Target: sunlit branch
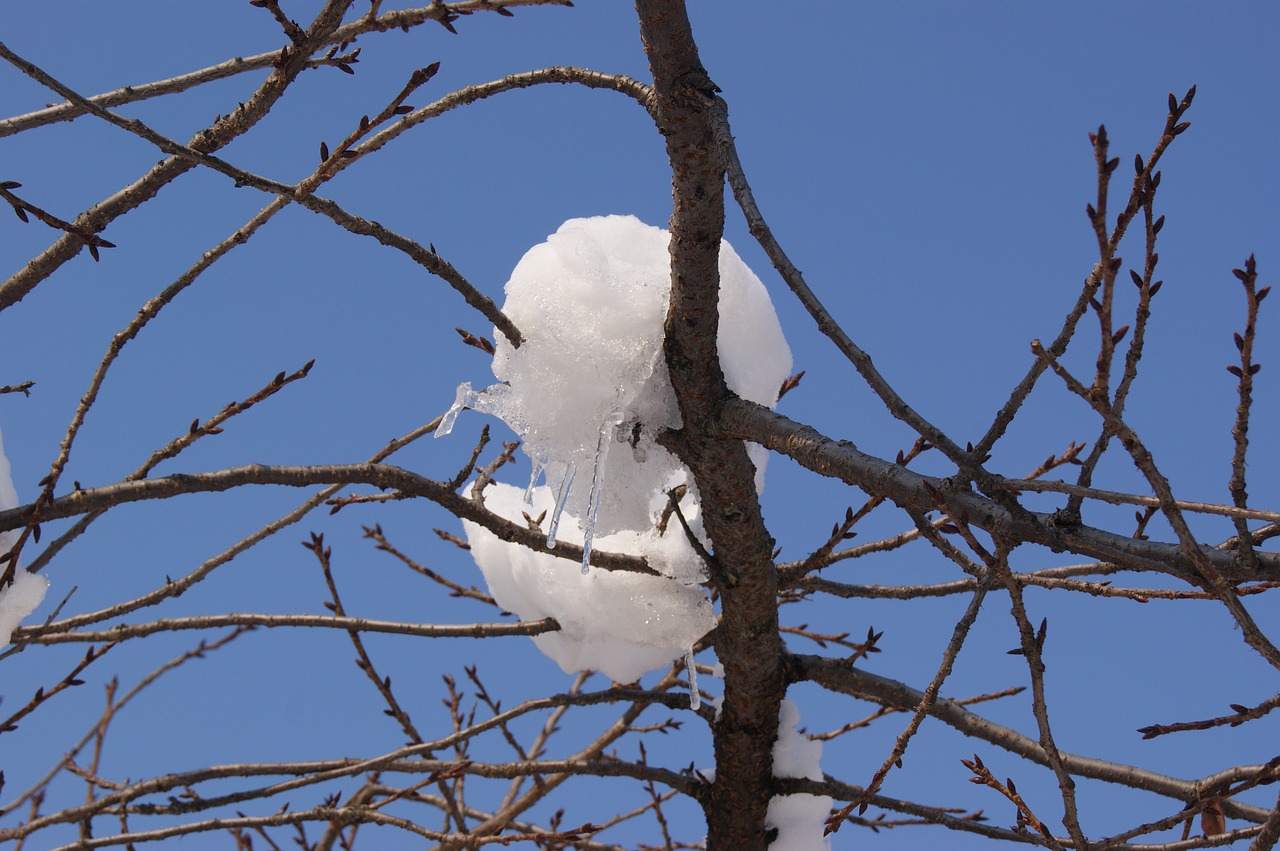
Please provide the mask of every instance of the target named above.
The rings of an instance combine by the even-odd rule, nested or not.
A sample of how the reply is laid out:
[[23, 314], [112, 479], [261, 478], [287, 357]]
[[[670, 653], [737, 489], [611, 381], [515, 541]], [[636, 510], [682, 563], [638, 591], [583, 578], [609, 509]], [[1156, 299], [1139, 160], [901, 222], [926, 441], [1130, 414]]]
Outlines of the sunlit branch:
[[[1061, 752], [1062, 765], [1074, 776], [1089, 778], [1145, 790], [1189, 803], [1198, 800], [1201, 789], [1253, 775], [1261, 766], [1239, 766], [1196, 781], [1183, 780], [1132, 766]], [[791, 660], [797, 675], [833, 691], [907, 711], [914, 709], [923, 700], [923, 693], [898, 681], [846, 665], [840, 660], [807, 655], [795, 655]], [[964, 734], [987, 742], [1043, 766], [1050, 764], [1042, 747], [1034, 740], [1010, 728], [997, 724], [950, 701], [943, 700], [935, 703], [928, 713]], [[1223, 802], [1224, 811], [1231, 817], [1261, 823], [1268, 817], [1268, 810], [1229, 799]]]
[[[561, 541], [553, 548], [547, 548], [546, 536], [502, 519], [441, 483], [400, 468], [384, 464], [278, 466], [250, 465], [206, 473], [178, 474], [157, 478], [123, 482], [103, 487], [78, 490], [37, 508], [31, 505], [0, 512], [0, 530], [24, 527], [36, 511], [41, 522], [98, 511], [141, 500], [168, 498], [182, 494], [223, 491], [245, 485], [278, 485], [294, 487], [364, 484], [387, 490], [394, 489], [416, 497], [426, 498], [446, 508], [457, 517], [471, 520], [485, 527], [503, 540], [516, 541], [527, 547], [564, 558], [581, 560], [581, 548]], [[657, 574], [642, 558], [593, 551], [591, 564], [609, 569]]]
[[[328, 0], [309, 29], [306, 43], [291, 51], [286, 50], [278, 64], [255, 92], [232, 114], [218, 118], [213, 124], [193, 136], [189, 144], [192, 149], [205, 154], [218, 150], [249, 130], [263, 118], [307, 65], [311, 52], [319, 48], [338, 26], [353, 0]], [[149, 170], [145, 175], [78, 216], [72, 223], [78, 231], [93, 235], [102, 231], [115, 219], [150, 200], [166, 185], [193, 167], [193, 163], [177, 157], [170, 157]], [[87, 242], [82, 237], [65, 234], [52, 245], [0, 285], [0, 312], [19, 301], [63, 264], [76, 255]], [[38, 70], [29, 64], [17, 59], [20, 68]], [[2, 55], [10, 58], [14, 55], [6, 49]]]
[[532, 622], [510, 623], [484, 623], [453, 625], [403, 623], [362, 618], [325, 615], [249, 613], [237, 613], [160, 619], [134, 624], [123, 624], [100, 631], [59, 631], [43, 626], [19, 627], [14, 632], [14, 640], [38, 644], [48, 644], [116, 641], [173, 631], [214, 629], [239, 626], [270, 628], [317, 628], [441, 638], [479, 638], [499, 636], [529, 636], [557, 630], [559, 625], [551, 618]]
[[[570, 5], [569, 0], [466, 0], [455, 3], [436, 3], [414, 9], [397, 10], [373, 17], [366, 16], [336, 29], [321, 46], [339, 45], [353, 41], [361, 34], [415, 26], [453, 14], [467, 14], [474, 11], [495, 11], [501, 8], [542, 5]], [[247, 57], [236, 57], [218, 64], [167, 79], [127, 86], [87, 98], [92, 104], [102, 107], [112, 107], [185, 91], [206, 83], [248, 72], [271, 68], [279, 59], [279, 50], [273, 50]], [[76, 103], [67, 102], [22, 115], [0, 120], [0, 138], [56, 122], [69, 121], [86, 114], [87, 110]], [[335, 63], [325, 58], [312, 58], [307, 67], [318, 67]]]
[[[1091, 499], [1115, 505], [1133, 505], [1158, 507], [1162, 504], [1158, 497], [1124, 493], [1076, 485], [1061, 481], [1045, 480], [1010, 479], [996, 478], [988, 484], [994, 489], [1012, 492], [1022, 491], [1060, 493]], [[1280, 522], [1280, 512], [1267, 511], [1220, 504], [1175, 500], [1175, 505], [1183, 511], [1244, 519], [1251, 519]]]
[[1141, 540], [1084, 525], [1059, 525], [1053, 515], [1024, 511], [1013, 513], [998, 503], [971, 490], [950, 488], [943, 480], [922, 475], [861, 452], [849, 441], [833, 441], [815, 430], [745, 400], [735, 398], [724, 405], [720, 424], [727, 434], [752, 441], [793, 458], [804, 467], [825, 476], [835, 477], [868, 493], [882, 493], [903, 508], [926, 512], [935, 508], [930, 490], [944, 494], [953, 514], [966, 513], [970, 524], [992, 533], [1041, 544], [1058, 551], [1069, 551], [1135, 570], [1155, 570], [1197, 583], [1196, 563], [1203, 558], [1228, 580], [1239, 581], [1280, 579], [1280, 553], [1258, 553], [1259, 571], [1251, 573], [1233, 553], [1203, 547], [1194, 561], [1181, 545]]

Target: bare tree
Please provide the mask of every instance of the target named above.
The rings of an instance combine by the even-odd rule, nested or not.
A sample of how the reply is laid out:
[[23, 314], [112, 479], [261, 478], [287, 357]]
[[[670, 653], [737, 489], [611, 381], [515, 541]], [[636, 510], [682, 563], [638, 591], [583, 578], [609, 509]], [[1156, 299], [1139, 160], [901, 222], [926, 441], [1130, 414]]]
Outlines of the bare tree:
[[[306, 23], [276, 0], [251, 0], [282, 34], [273, 50], [90, 96], [2, 44], [0, 58], [50, 92], [51, 106], [0, 121], [0, 137], [21, 137], [62, 122], [127, 134], [164, 158], [80, 213], [66, 211], [5, 174], [0, 194], [23, 224], [55, 239], [0, 284], [2, 319], [19, 323], [85, 252], [105, 270], [144, 247], [115, 236], [130, 212], [154, 203], [186, 174], [205, 173], [267, 203], [224, 236], [210, 236], [197, 210], [185, 211], [202, 245], [195, 261], [137, 307], [90, 373], [46, 474], [27, 503], [0, 513], [0, 531], [17, 531], [0, 587], [23, 569], [55, 578], [100, 519], [154, 509], [156, 536], [136, 540], [130, 558], [173, 559], [159, 531], [183, 510], [208, 520], [245, 490], [305, 488], [306, 499], [273, 516], [277, 503], [250, 503], [255, 529], [144, 589], [131, 577], [106, 604], [86, 605], [55, 581], [56, 612], [15, 630], [4, 660], [2, 737], [57, 737], [52, 765], [14, 769], [0, 799], [0, 837], [23, 847], [100, 848], [215, 833], [228, 847], [383, 848], [406, 837], [446, 849], [524, 842], [540, 847], [765, 849], [779, 835], [768, 814], [771, 801], [805, 794], [832, 798], [826, 832], [923, 830], [929, 824], [987, 839], [1062, 849], [1274, 848], [1280, 835], [1280, 806], [1263, 787], [1280, 779], [1272, 713], [1280, 695], [1194, 718], [1153, 700], [1144, 738], [1188, 736], [1229, 728], [1252, 743], [1257, 759], [1189, 778], [1059, 746], [1045, 649], [1059, 639], [1027, 592], [1222, 608], [1272, 685], [1280, 655], [1259, 613], [1280, 583], [1280, 555], [1263, 547], [1280, 529], [1280, 512], [1251, 506], [1248, 473], [1259, 309], [1267, 294], [1252, 255], [1233, 270], [1242, 316], [1231, 373], [1238, 385], [1228, 505], [1183, 500], [1128, 413], [1159, 280], [1161, 160], [1186, 130], [1195, 90], [1171, 96], [1154, 145], [1129, 163], [1112, 151], [1105, 126], [1091, 133], [1098, 186], [1088, 210], [1098, 255], [1054, 336], [1031, 344], [1025, 372], [976, 442], [956, 440], [910, 405], [822, 303], [766, 222], [737, 149], [729, 112], [680, 0], [637, 0], [636, 10], [651, 83], [582, 67], [546, 67], [428, 96], [439, 64], [422, 66], [335, 142], [320, 144], [320, 162], [300, 181], [273, 178], [261, 149], [236, 147], [268, 132], [291, 91], [325, 74], [354, 74], [400, 30], [465, 28], [472, 20], [569, 0], [466, 0], [393, 11], [330, 0]], [[435, 455], [393, 466], [441, 423], [437, 416], [355, 459], [324, 457], [293, 465], [247, 455], [226, 463], [209, 440], [307, 380], [313, 364], [279, 372], [161, 444], [130, 473], [101, 485], [66, 480], [72, 457], [117, 365], [215, 265], [233, 262], [267, 223], [298, 206], [320, 218], [331, 237], [368, 238], [446, 284], [515, 348], [523, 331], [435, 245], [380, 223], [356, 192], [327, 187], [347, 170], [392, 151], [395, 139], [448, 113], [513, 91], [555, 83], [608, 91], [650, 120], [671, 172], [671, 295], [663, 350], [684, 426], [657, 437], [691, 472], [709, 542], [707, 590], [719, 606], [717, 625], [697, 646], [702, 662], [679, 663], [650, 683], [606, 684], [586, 673], [505, 707], [500, 692], [522, 690], [505, 670], [498, 688], [472, 665], [458, 681], [452, 655], [439, 661], [445, 711], [403, 675], [403, 659], [450, 637], [504, 641], [558, 630], [556, 621], [504, 619], [459, 550], [445, 567], [427, 566], [385, 530], [425, 504], [535, 551], [582, 560], [582, 547], [549, 545], [537, 518], [516, 524], [486, 509], [483, 492], [517, 447], [492, 448], [486, 428], [460, 470]], [[146, 749], [145, 731], [118, 732], [134, 700], [157, 695], [167, 675], [213, 654], [232, 654], [267, 631], [304, 634], [305, 643], [278, 646], [281, 687], [332, 668], [340, 637], [382, 714], [343, 719], [303, 757], [246, 759], [217, 736], [190, 731], [204, 767], [177, 764], [139, 778], [107, 767], [106, 746]], [[857, 449], [857, 429], [829, 435], [729, 391], [717, 351], [720, 246], [726, 215], [741, 215], [784, 284], [886, 411], [914, 433], [914, 443], [890, 459]], [[906, 610], [941, 597], [961, 601], [948, 642], [922, 680], [870, 672], [881, 633], [809, 629], [804, 610], [836, 601], [895, 599]], [[758, 497], [749, 441], [848, 488], [830, 535], [800, 559], [780, 561]], [[328, 611], [295, 613], [312, 599], [289, 584], [278, 611], [193, 613], [178, 598], [218, 581], [234, 561], [306, 521], [305, 554]], [[784, 697], [815, 686], [848, 722], [809, 739], [831, 742], [893, 725], [869, 769], [827, 763], [823, 779], [777, 776], [774, 760]], [[322, 533], [354, 528], [411, 580], [433, 588], [459, 613], [490, 607], [494, 617], [461, 624], [355, 614], [380, 604]], [[991, 693], [950, 696], [949, 679], [984, 604], [1007, 599], [1023, 680]], [[1072, 393], [1095, 417], [1090, 441], [1046, 433], [1046, 460], [1030, 472], [996, 472], [991, 459], [1032, 398], [1048, 391]], [[183, 141], [155, 120], [125, 117], [131, 108], [185, 98], [238, 77], [258, 79], [253, 92]], [[942, 805], [892, 781], [911, 760], [955, 766], [960, 759], [987, 805]], [[869, 584], [840, 569], [897, 553], [929, 554], [953, 573], [942, 582]], [[1077, 789], [1132, 789], [1157, 803], [1123, 829], [1099, 834]], [[56, 716], [69, 690], [86, 706], [89, 680], [121, 657], [122, 670], [139, 671], [142, 644], [167, 656], [130, 680], [105, 679], [105, 702], [84, 731]], [[5, 417], [22, 417], [24, 400], [47, 389], [25, 371], [58, 354], [32, 350], [30, 363], [0, 363]], [[349, 755], [344, 729], [389, 725], [403, 745]], [[643, 556], [596, 550], [588, 558], [597, 570], [655, 573]], [[623, 778], [638, 804], [582, 797], [596, 778]], [[1099, 481], [1117, 455], [1142, 474], [1141, 491]], [[927, 752], [924, 730], [957, 730], [968, 750]], [[850, 544], [870, 516], [896, 518], [898, 533]], [[696, 670], [724, 680], [715, 704], [697, 701]], [[996, 721], [973, 704], [1019, 700], [1017, 721]], [[226, 679], [224, 689], [269, 715], [268, 699]], [[168, 390], [159, 387], [137, 410], [169, 411]], [[709, 739], [715, 773], [687, 761]], [[1016, 780], [988, 766], [1002, 754], [1017, 757]], [[442, 541], [467, 547], [447, 518], [436, 521]], [[492, 354], [493, 342], [460, 328], [465, 344]], [[305, 303], [307, 281], [287, 281], [289, 297]], [[316, 422], [344, 427], [331, 401]], [[339, 332], [319, 358], [344, 352]]]

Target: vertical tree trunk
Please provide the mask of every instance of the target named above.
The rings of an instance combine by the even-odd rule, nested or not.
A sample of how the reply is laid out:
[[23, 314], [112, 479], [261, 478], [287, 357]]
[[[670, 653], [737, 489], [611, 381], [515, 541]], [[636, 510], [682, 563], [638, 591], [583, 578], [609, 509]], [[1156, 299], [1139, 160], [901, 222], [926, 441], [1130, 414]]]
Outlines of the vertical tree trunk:
[[764, 524], [754, 484], [754, 468], [741, 441], [724, 439], [713, 430], [719, 408], [729, 396], [718, 358], [718, 260], [724, 220], [724, 171], [708, 112], [718, 90], [700, 62], [683, 0], [637, 0], [642, 37], [655, 83], [655, 110], [672, 169], [674, 209], [671, 220], [672, 296], [666, 323], [666, 356], [684, 425], [669, 443], [692, 471], [701, 496], [704, 522], [713, 545], [723, 616], [715, 646], [725, 673], [725, 697], [714, 733], [717, 778], [703, 802], [708, 824], [708, 848], [742, 851], [767, 848], [764, 819], [773, 788], [772, 755], [784, 685], [776, 602], [777, 579], [772, 557], [773, 541]]

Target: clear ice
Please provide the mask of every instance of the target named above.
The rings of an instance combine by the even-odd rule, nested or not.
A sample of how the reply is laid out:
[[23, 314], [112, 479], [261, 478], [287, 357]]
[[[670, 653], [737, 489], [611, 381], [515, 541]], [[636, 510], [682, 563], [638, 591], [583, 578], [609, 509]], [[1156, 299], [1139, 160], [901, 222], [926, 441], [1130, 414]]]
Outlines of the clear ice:
[[450, 434], [458, 416], [467, 406], [469, 396], [474, 395], [469, 382], [463, 382], [456, 388], [455, 400], [453, 404], [443, 416], [434, 433], [436, 439]]
[[599, 428], [587, 514], [583, 521], [584, 540], [582, 562], [582, 574], [588, 574], [590, 567], [590, 556], [598, 516], [600, 499], [609, 447], [616, 429], [623, 419], [623, 413], [616, 409]]
[[556, 538], [560, 521], [573, 480], [576, 473], [576, 464], [569, 462], [565, 467], [565, 473], [555, 493], [555, 500], [547, 536], [547, 547], [552, 550], [556, 545]]
[[509, 385], [501, 383], [492, 385], [480, 391], [475, 391], [469, 382], [463, 382], [457, 387], [454, 403], [443, 416], [434, 433], [435, 438], [439, 438], [450, 434], [460, 413], [465, 409], [470, 409], [495, 416], [507, 423], [516, 432], [523, 435], [528, 429], [516, 414], [509, 403], [512, 393]]
[[[507, 403], [511, 393], [510, 385], [495, 384], [477, 393], [467, 381], [458, 386], [453, 404], [442, 418], [435, 432], [436, 438], [450, 434], [460, 412], [467, 408], [496, 416], [506, 422], [523, 437], [527, 434], [527, 429]], [[598, 429], [591, 484], [586, 514], [581, 523], [584, 534], [582, 573], [587, 574], [590, 568], [590, 558], [599, 509], [609, 448], [624, 419], [623, 410], [615, 409]], [[576, 462], [563, 462], [564, 473], [556, 489], [555, 504], [548, 529], [546, 544], [548, 548], [555, 548], [559, 526], [576, 474]], [[547, 474], [549, 465], [559, 466], [554, 459], [545, 458], [540, 451], [532, 457], [532, 470], [528, 486], [525, 491], [525, 502], [529, 503], [539, 476]]]
[[694, 651], [691, 646], [685, 655], [685, 665], [689, 682], [690, 696], [690, 708], [695, 711], [701, 708], [701, 697], [698, 689], [696, 667], [694, 656]]
[[540, 477], [544, 473], [545, 465], [540, 457], [533, 457], [531, 460], [531, 473], [529, 483], [524, 494], [524, 504], [532, 506], [534, 490]]

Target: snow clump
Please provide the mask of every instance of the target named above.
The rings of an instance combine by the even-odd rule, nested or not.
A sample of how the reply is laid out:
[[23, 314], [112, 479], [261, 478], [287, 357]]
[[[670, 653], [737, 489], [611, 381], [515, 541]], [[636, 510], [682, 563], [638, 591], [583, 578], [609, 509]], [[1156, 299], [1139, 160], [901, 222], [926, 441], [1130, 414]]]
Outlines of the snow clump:
[[[537, 647], [567, 673], [595, 669], [617, 682], [630, 684], [651, 670], [667, 666], [716, 625], [713, 609], [703, 590], [665, 578], [622, 571], [595, 570], [583, 577], [574, 562], [505, 542], [478, 524], [462, 521], [472, 553], [497, 604], [527, 621], [555, 617], [561, 630], [532, 636]], [[535, 516], [553, 506], [550, 488], [535, 488], [532, 509], [525, 503], [522, 489], [499, 483], [485, 490], [485, 507], [512, 522], [522, 523], [521, 512], [528, 511]], [[679, 534], [636, 533], [624, 531], [600, 538], [598, 546], [610, 552], [652, 556], [657, 549], [674, 550], [678, 558], [691, 548]], [[565, 529], [563, 539], [581, 545], [582, 535], [578, 529]]]
[[[770, 846], [770, 851], [813, 851], [830, 848], [830, 841], [824, 836], [825, 822], [831, 811], [833, 801], [832, 797], [803, 794], [777, 795], [771, 799], [766, 816], [766, 826], [779, 829], [777, 837]], [[783, 699], [780, 711], [778, 736], [773, 749], [774, 764], [773, 775], [779, 778], [803, 778], [819, 781], [823, 779], [820, 763], [823, 748], [821, 742], [809, 739], [797, 729], [800, 718], [799, 710], [791, 699]]]
[[[23, 618], [31, 614], [43, 599], [49, 584], [47, 579], [40, 575], [28, 573], [24, 568], [15, 571], [13, 583], [0, 589], [0, 647], [9, 644], [12, 632]], [[11, 477], [9, 462], [4, 453], [3, 437], [0, 433], [0, 511], [11, 509], [20, 505]], [[0, 533], [0, 555], [7, 554], [21, 535], [17, 529]], [[0, 575], [7, 569], [7, 563], [0, 564]]]
[[[526, 619], [556, 617], [563, 629], [533, 638], [566, 672], [594, 669], [625, 683], [678, 658], [715, 624], [711, 605], [694, 585], [705, 579], [705, 567], [676, 518], [669, 517], [665, 535], [654, 529], [664, 512], [670, 513], [668, 492], [682, 484], [689, 486], [679, 507], [692, 532], [704, 545], [695, 488], [685, 467], [655, 441], [657, 436], [682, 424], [663, 353], [663, 326], [670, 298], [669, 233], [628, 215], [572, 219], [522, 257], [507, 284], [503, 311], [525, 335], [518, 349], [495, 330], [494, 385], [478, 391], [464, 382], [435, 436], [449, 434], [460, 411], [468, 408], [503, 419], [520, 437], [534, 473], [524, 494], [505, 485], [486, 490], [487, 507], [515, 523], [546, 510], [549, 547], [559, 538], [583, 545], [582, 575], [565, 561], [502, 541], [475, 523], [463, 522], [474, 555], [498, 604]], [[721, 244], [719, 356], [728, 387], [741, 397], [772, 408], [791, 367], [791, 356], [766, 289], [726, 242]], [[644, 557], [662, 577], [599, 570], [587, 572], [592, 546]], [[751, 446], [758, 491], [762, 489], [766, 451]], [[561, 526], [562, 514], [576, 523]]]
[[[558, 495], [557, 510], [567, 509], [587, 534], [649, 529], [666, 502], [665, 492], [687, 475], [679, 461], [654, 441], [663, 430], [680, 427], [680, 416], [663, 355], [663, 325], [670, 297], [669, 233], [630, 216], [606, 216], [568, 220], [543, 243], [529, 250], [512, 273], [503, 310], [526, 337], [519, 349], [497, 333], [493, 371], [500, 383], [478, 392], [463, 383], [455, 404], [435, 434], [448, 434], [459, 411], [467, 407], [502, 418], [522, 438], [524, 451], [533, 459], [535, 477], [541, 474]], [[739, 396], [771, 408], [791, 368], [791, 356], [765, 287], [727, 243], [721, 243], [719, 355], [728, 387]], [[752, 446], [760, 490], [767, 453]], [[603, 483], [606, 457], [609, 482]]]

